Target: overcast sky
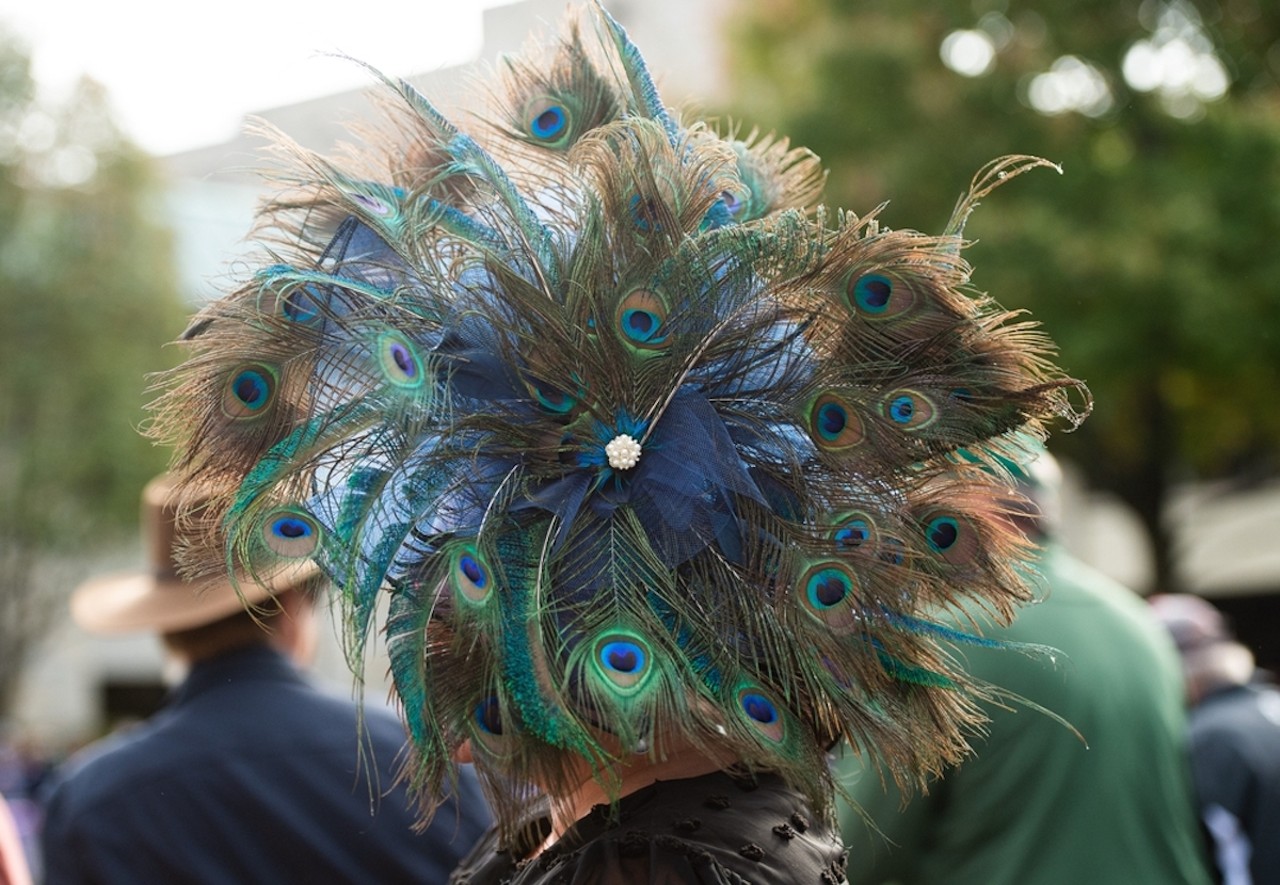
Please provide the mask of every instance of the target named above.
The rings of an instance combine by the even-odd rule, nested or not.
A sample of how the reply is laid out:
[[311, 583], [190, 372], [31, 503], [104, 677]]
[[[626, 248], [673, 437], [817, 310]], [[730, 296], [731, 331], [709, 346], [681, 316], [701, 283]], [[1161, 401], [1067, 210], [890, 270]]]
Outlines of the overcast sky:
[[157, 0], [0, 0], [0, 24], [19, 34], [31, 50], [34, 72], [45, 94], [57, 98], [83, 73], [106, 85], [120, 123], [140, 146], [159, 155], [224, 140], [234, 135], [244, 114], [368, 84], [368, 74], [348, 61], [327, 56], [335, 51], [358, 58], [396, 76], [467, 61], [481, 49], [481, 9], [511, 0], [313, 0], [303, 3], [274, 0], [217, 0], [196, 4]]

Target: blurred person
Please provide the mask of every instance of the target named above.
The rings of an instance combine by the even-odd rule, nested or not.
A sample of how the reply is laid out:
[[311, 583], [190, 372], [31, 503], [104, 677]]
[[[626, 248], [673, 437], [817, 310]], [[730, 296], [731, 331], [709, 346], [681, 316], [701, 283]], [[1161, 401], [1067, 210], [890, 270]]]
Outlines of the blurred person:
[[0, 794], [0, 885], [31, 885], [32, 879], [23, 845], [14, 818], [4, 797]]
[[1014, 471], [1033, 508], [1013, 517], [1041, 547], [1034, 564], [1042, 579], [1043, 600], [1020, 610], [1014, 624], [1003, 629], [977, 614], [983, 636], [1003, 642], [1049, 646], [1062, 654], [1024, 654], [1012, 648], [965, 648], [968, 672], [994, 686], [1002, 700], [983, 705], [991, 720], [973, 744], [973, 755], [929, 785], [926, 793], [905, 798], [857, 757], [845, 756], [836, 767], [854, 803], [840, 808], [842, 831], [849, 853], [848, 877], [851, 885], [892, 882], [961, 885], [1052, 885], [1056, 883], [1198, 885], [1210, 881], [1196, 831], [1187, 759], [1181, 682], [1174, 650], [1137, 595], [1070, 556], [1059, 541], [1061, 471], [1053, 457], [1043, 452], [1023, 471]]
[[1193, 777], [1202, 823], [1207, 834], [1222, 882], [1226, 885], [1257, 885], [1280, 882], [1280, 690], [1268, 676], [1257, 669], [1253, 653], [1237, 639], [1219, 610], [1206, 600], [1187, 594], [1159, 594], [1148, 599], [1157, 618], [1170, 632], [1181, 656], [1190, 716], [1190, 743]]
[[158, 632], [167, 652], [189, 670], [163, 709], [146, 722], [89, 747], [54, 774], [41, 840], [47, 885], [82, 883], [440, 882], [483, 830], [489, 818], [472, 772], [463, 772], [456, 790], [425, 831], [415, 832], [416, 815], [394, 771], [405, 733], [392, 713], [321, 692], [304, 677], [317, 640], [317, 597], [325, 588], [318, 569], [309, 563], [278, 570], [256, 582], [243, 575], [196, 588], [178, 577], [173, 556], [194, 529], [175, 521], [177, 503], [168, 475], [153, 480], [143, 492], [143, 527], [153, 568], [150, 573], [95, 579], [77, 589], [70, 604], [74, 621], [90, 633]]
[[41, 812], [37, 799], [41, 784], [51, 766], [30, 738], [20, 733], [0, 738], [0, 796], [7, 804], [7, 813], [17, 839], [25, 855], [31, 877], [40, 879], [39, 855], [37, 841], [40, 826]]

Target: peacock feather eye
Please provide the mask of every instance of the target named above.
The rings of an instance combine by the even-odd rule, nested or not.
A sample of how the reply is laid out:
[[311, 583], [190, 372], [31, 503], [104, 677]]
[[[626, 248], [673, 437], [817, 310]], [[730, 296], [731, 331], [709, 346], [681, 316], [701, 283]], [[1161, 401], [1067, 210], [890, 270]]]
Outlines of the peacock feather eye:
[[321, 532], [320, 527], [310, 515], [300, 509], [291, 507], [277, 509], [269, 513], [263, 524], [262, 535], [263, 542], [268, 550], [284, 558], [299, 559], [307, 557], [315, 551], [319, 543]]
[[482, 732], [489, 735], [502, 736], [504, 732], [499, 702], [496, 696], [490, 695], [479, 702], [473, 710], [473, 716], [475, 723]]
[[347, 194], [350, 200], [368, 212], [381, 217], [388, 217], [393, 213], [394, 209], [390, 203], [378, 197], [364, 193], [352, 191]]
[[802, 574], [799, 585], [801, 605], [808, 614], [838, 632], [846, 632], [856, 624], [857, 612], [854, 606], [854, 596], [857, 584], [854, 574], [846, 564], [836, 561], [816, 563]]
[[869, 545], [875, 541], [875, 530], [874, 525], [868, 517], [860, 513], [852, 513], [844, 516], [839, 521], [831, 536], [838, 550], [845, 551], [850, 551]]
[[929, 549], [943, 558], [946, 562], [957, 565], [970, 561], [979, 552], [980, 538], [971, 521], [963, 517], [944, 512], [927, 515], [922, 521], [922, 529]]
[[489, 571], [473, 544], [465, 544], [459, 546], [454, 553], [449, 576], [451, 585], [455, 591], [473, 603], [482, 603], [488, 598], [492, 590], [492, 583]]
[[883, 402], [883, 412], [885, 417], [897, 427], [904, 430], [917, 430], [929, 426], [939, 414], [931, 400], [923, 394], [909, 389], [900, 389], [889, 394]]
[[743, 211], [747, 205], [747, 200], [738, 194], [730, 190], [724, 190], [721, 195], [721, 202], [730, 216], [736, 219]]
[[667, 333], [664, 327], [667, 319], [667, 307], [663, 300], [655, 293], [646, 289], [635, 289], [623, 298], [619, 304], [617, 315], [618, 326], [625, 340], [630, 344], [643, 349], [657, 349], [667, 346]]
[[250, 364], [234, 370], [231, 374], [223, 394], [222, 403], [222, 412], [232, 419], [250, 419], [262, 415], [273, 402], [277, 387], [277, 377], [272, 369], [262, 364]]
[[948, 516], [939, 516], [929, 521], [925, 528], [925, 535], [931, 549], [937, 552], [945, 552], [955, 545], [960, 536], [959, 526], [955, 518]]
[[861, 443], [864, 437], [862, 422], [846, 400], [834, 394], [827, 393], [818, 397], [810, 408], [809, 421], [810, 434], [819, 447], [828, 451], [845, 449]]
[[594, 663], [603, 677], [625, 693], [634, 693], [642, 686], [652, 671], [652, 650], [640, 637], [629, 633], [613, 633], [602, 637], [595, 642]]
[[565, 105], [557, 101], [545, 98], [531, 104], [527, 113], [528, 134], [536, 141], [550, 147], [559, 147], [567, 143], [571, 130], [571, 116]]
[[898, 316], [911, 308], [915, 302], [915, 295], [910, 287], [888, 275], [877, 273], [852, 274], [845, 288], [849, 305], [858, 313], [868, 318], [879, 319]]
[[541, 406], [551, 412], [557, 414], [565, 414], [572, 410], [578, 403], [578, 398], [554, 388], [536, 379], [526, 379], [527, 388]]
[[394, 330], [386, 330], [378, 336], [376, 348], [380, 367], [386, 380], [396, 387], [407, 389], [420, 388], [424, 384], [425, 374], [423, 364], [412, 342], [403, 334]]
[[772, 743], [782, 743], [786, 733], [785, 724], [781, 711], [772, 699], [760, 688], [753, 686], [740, 688], [737, 698], [738, 707], [747, 723], [752, 729]]
[[817, 610], [828, 609], [839, 605], [848, 599], [852, 591], [852, 580], [844, 570], [832, 567], [824, 567], [810, 573], [805, 584], [805, 590], [810, 604]]
[[854, 303], [858, 309], [873, 315], [883, 314], [889, 307], [893, 289], [892, 281], [888, 278], [878, 274], [868, 274], [859, 277], [855, 280], [853, 289]]

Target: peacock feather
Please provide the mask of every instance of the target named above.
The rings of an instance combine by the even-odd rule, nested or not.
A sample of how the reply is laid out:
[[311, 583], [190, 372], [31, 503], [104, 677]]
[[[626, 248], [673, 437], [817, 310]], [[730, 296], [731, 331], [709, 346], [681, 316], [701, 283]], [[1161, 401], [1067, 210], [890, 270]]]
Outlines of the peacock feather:
[[782, 774], [825, 807], [832, 792], [822, 752], [842, 736], [871, 749], [904, 776], [935, 770], [962, 755], [974, 690], [950, 652], [955, 643], [984, 641], [931, 621], [929, 611], [976, 603], [1004, 618], [1031, 595], [1014, 564], [1025, 543], [1003, 518], [1011, 493], [1000, 465], [1057, 418], [1078, 422], [1088, 393], [1052, 365], [1042, 333], [971, 288], [960, 228], [981, 197], [1045, 160], [1010, 156], [980, 171], [943, 236], [882, 228], [874, 217], [817, 208], [823, 173], [815, 157], [772, 137], [722, 135], [667, 110], [627, 34], [598, 7], [551, 46], [510, 60], [498, 71], [491, 112], [464, 131], [406, 82], [385, 81], [388, 127], [335, 161], [281, 142], [292, 169], [262, 219], [271, 244], [258, 272], [198, 316], [185, 337], [192, 357], [166, 381], [153, 432], [176, 445], [183, 477], [225, 490], [218, 506], [228, 545], [190, 553], [190, 570], [266, 572], [282, 560], [315, 559], [338, 586], [352, 665], [359, 667], [386, 595], [384, 636], [413, 751], [411, 771], [427, 802], [450, 779], [455, 751], [468, 740], [503, 826], [514, 827], [530, 803], [560, 793], [577, 759], [604, 777], [619, 754], [657, 754], [688, 745]]

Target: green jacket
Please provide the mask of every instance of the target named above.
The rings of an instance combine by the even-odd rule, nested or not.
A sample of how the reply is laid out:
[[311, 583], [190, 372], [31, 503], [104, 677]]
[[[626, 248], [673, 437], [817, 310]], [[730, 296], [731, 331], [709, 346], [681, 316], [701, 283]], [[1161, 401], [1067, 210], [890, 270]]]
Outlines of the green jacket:
[[1051, 546], [1038, 562], [1047, 598], [1022, 610], [1011, 629], [983, 628], [984, 636], [1048, 645], [1064, 652], [1055, 661], [1010, 650], [966, 649], [963, 653], [976, 676], [1054, 712], [1077, 728], [1079, 736], [1047, 714], [1015, 703], [1010, 710], [983, 705], [991, 720], [988, 735], [973, 738], [974, 755], [902, 809], [900, 796], [850, 752], [837, 763], [838, 774], [878, 832], [847, 805], [840, 809], [843, 835], [849, 850], [849, 885], [890, 882], [906, 885], [1207, 885], [1209, 881], [1191, 794], [1181, 676], [1174, 648], [1136, 595]]

